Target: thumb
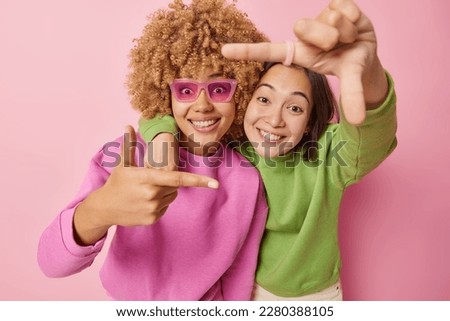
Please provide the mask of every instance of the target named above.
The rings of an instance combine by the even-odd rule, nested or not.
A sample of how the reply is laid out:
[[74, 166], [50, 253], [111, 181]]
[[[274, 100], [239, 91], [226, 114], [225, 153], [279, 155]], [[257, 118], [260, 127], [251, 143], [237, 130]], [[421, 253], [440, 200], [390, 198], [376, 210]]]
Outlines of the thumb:
[[350, 123], [354, 125], [359, 125], [363, 123], [365, 119], [366, 113], [363, 85], [362, 84], [362, 78], [361, 73], [356, 72], [352, 73], [346, 71], [340, 78], [341, 87], [340, 92], [342, 109], [344, 113], [345, 119]]
[[125, 128], [125, 132], [123, 138], [122, 148], [121, 153], [121, 158], [122, 166], [126, 167], [130, 167], [130, 166], [134, 167], [136, 166], [136, 162], [135, 158], [137, 142], [136, 133], [132, 125], [127, 125]]

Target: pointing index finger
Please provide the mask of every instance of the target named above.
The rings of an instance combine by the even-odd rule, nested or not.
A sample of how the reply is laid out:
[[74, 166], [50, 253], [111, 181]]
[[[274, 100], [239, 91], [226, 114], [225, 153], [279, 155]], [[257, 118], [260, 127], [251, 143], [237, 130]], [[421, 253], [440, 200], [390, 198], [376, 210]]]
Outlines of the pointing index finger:
[[287, 47], [285, 43], [273, 43], [266, 42], [262, 43], [256, 43], [252, 44], [248, 43], [239, 43], [225, 44], [222, 48], [222, 55], [228, 59], [245, 60], [252, 60], [264, 62], [267, 61], [279, 62], [283, 62], [286, 56], [287, 51]]
[[149, 178], [153, 184], [159, 186], [182, 187], [204, 187], [214, 189], [218, 189], [219, 185], [218, 181], [212, 178], [205, 176], [190, 173], [175, 171], [161, 171], [156, 169], [148, 168], [146, 169], [149, 173]]

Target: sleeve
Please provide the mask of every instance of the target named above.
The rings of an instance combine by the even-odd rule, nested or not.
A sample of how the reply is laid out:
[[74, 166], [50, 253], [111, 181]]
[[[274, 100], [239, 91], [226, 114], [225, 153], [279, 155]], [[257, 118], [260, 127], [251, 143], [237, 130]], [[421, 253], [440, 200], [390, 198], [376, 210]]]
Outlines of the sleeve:
[[79, 192], [73, 201], [68, 204], [44, 231], [39, 241], [37, 257], [40, 268], [45, 275], [49, 277], [65, 277], [79, 272], [90, 266], [103, 247], [106, 236], [95, 244], [90, 246], [81, 246], [77, 244], [74, 238], [73, 221], [73, 217], [76, 207], [92, 192], [102, 186], [103, 186], [110, 174], [105, 169], [100, 162], [103, 152], [99, 151], [95, 157], [91, 160], [88, 172], [83, 182]]
[[172, 116], [168, 115], [160, 116], [158, 115], [153, 118], [149, 119], [145, 119], [141, 117], [139, 121], [139, 132], [143, 138], [145, 142], [149, 142], [153, 140], [155, 136], [159, 134], [164, 132], [168, 133], [177, 134], [178, 130], [175, 120]]
[[264, 232], [268, 210], [262, 182], [260, 180], [259, 192], [257, 204], [253, 218], [248, 234], [233, 263], [222, 278], [222, 291], [224, 301], [247, 301], [251, 299], [255, 280], [255, 276], [258, 258], [259, 246]]
[[393, 81], [390, 75], [386, 72], [389, 86], [387, 98], [378, 108], [366, 111], [366, 120], [361, 126], [355, 126], [347, 122], [343, 116], [334, 134], [332, 145], [327, 154], [327, 162], [337, 169], [333, 171], [335, 183], [343, 188], [357, 182], [374, 169], [390, 155], [397, 145], [396, 132], [397, 128], [396, 107], [396, 98]]

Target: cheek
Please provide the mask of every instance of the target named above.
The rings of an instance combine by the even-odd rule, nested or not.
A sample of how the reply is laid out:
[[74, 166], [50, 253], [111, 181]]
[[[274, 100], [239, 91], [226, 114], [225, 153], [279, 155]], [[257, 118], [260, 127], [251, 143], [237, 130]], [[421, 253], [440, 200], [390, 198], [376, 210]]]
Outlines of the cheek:
[[249, 104], [244, 117], [244, 125], [245, 123], [249, 125], [253, 124], [256, 121], [257, 117], [257, 113], [255, 106], [251, 103]]
[[218, 110], [221, 110], [221, 112], [220, 112], [225, 119], [225, 122], [231, 126], [231, 122], [232, 124], [234, 120], [236, 115], [236, 106], [235, 103], [224, 106], [223, 106]]
[[230, 105], [232, 106], [227, 107], [227, 108], [224, 113], [227, 117], [232, 118], [233, 121], [236, 115], [236, 105], [234, 104]]
[[181, 104], [176, 101], [172, 100], [172, 113], [175, 119], [176, 118], [181, 118], [185, 116], [188, 108], [182, 104]]
[[295, 144], [299, 143], [302, 138], [303, 138], [304, 132], [306, 128], [306, 121], [302, 120], [304, 121], [298, 122], [294, 122], [290, 123], [291, 135], [292, 140], [296, 143]]
[[245, 115], [243, 124], [245, 133], [249, 141], [255, 142], [259, 142], [260, 138], [257, 133], [255, 125], [257, 121], [258, 117], [256, 112], [254, 111], [256, 110], [249, 107]]

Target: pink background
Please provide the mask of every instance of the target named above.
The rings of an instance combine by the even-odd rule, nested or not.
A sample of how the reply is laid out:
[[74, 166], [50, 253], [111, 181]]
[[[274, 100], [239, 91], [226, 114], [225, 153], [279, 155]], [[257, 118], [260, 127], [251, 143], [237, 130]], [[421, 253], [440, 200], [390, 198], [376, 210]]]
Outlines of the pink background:
[[[91, 156], [103, 143], [120, 135], [125, 124], [136, 122], [138, 115], [130, 107], [124, 83], [132, 40], [140, 35], [147, 14], [167, 4], [168, 0], [102, 1], [98, 0], [70, 1], [51, 0], [31, 1], [18, 0], [12, 1], [0, 0], [0, 124], [1, 136], [0, 145], [1, 161], [0, 238], [2, 261], [0, 265], [0, 300], [101, 300], [107, 298], [97, 276], [104, 254], [88, 270], [66, 279], [48, 279], [41, 274], [36, 263], [36, 249], [40, 234], [58, 212], [76, 193]], [[449, 20], [450, 4], [443, 0], [418, 1], [402, 0], [359, 0], [359, 4], [372, 20], [377, 30], [381, 60], [394, 77], [398, 96], [398, 147], [392, 156], [359, 184], [348, 189], [343, 203], [340, 221], [340, 237], [343, 261], [342, 279], [345, 300], [450, 300], [450, 190], [449, 185], [450, 143], [450, 99]], [[291, 27], [297, 18], [315, 16], [328, 1], [286, 0], [240, 0], [238, 4], [275, 42], [293, 38]]]

